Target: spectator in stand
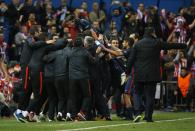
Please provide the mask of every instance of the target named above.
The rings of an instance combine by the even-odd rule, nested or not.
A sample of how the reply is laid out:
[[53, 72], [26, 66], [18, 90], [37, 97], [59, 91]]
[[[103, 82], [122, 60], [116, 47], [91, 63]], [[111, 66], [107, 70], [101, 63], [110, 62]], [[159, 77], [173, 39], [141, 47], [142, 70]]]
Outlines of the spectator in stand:
[[67, 17], [67, 18], [63, 23], [63, 27], [67, 27], [69, 30], [70, 35], [72, 40], [74, 41], [79, 31], [78, 30], [75, 24], [75, 16], [71, 15]]
[[10, 79], [10, 77], [7, 70], [7, 64], [6, 66], [5, 62], [3, 58], [3, 56], [4, 55], [0, 54], [0, 70], [1, 68], [0, 76], [1, 80], [3, 78], [7, 81], [11, 80]]
[[95, 21], [92, 23], [92, 27], [95, 32], [97, 32], [97, 34], [102, 34], [103, 33], [103, 29], [102, 31], [100, 27], [99, 21]]
[[188, 36], [186, 35], [188, 35], [188, 31], [190, 31], [195, 25], [195, 18], [194, 20], [190, 25], [186, 25], [186, 20], [183, 18], [185, 17], [179, 16], [175, 19], [176, 26], [175, 24], [174, 32], [178, 34], [178, 42], [186, 43], [188, 40], [187, 41]]
[[181, 93], [181, 95], [184, 100], [184, 102], [185, 106], [184, 111], [187, 112], [191, 111], [190, 106], [193, 96], [193, 90], [192, 86], [190, 89], [191, 75], [191, 74], [186, 67], [181, 67], [181, 71], [179, 75], [178, 76], [178, 86]]
[[26, 26], [28, 30], [33, 26], [39, 24], [36, 22], [36, 18], [34, 13], [30, 13], [29, 16], [27, 23], [26, 21]]
[[85, 2], [82, 2], [80, 11], [79, 16], [80, 19], [84, 19], [88, 20], [89, 18], [89, 14], [87, 10], [88, 9], [88, 5], [87, 2], [83, 1]]
[[51, 28], [49, 28], [48, 33], [48, 39], [54, 39], [52, 38], [56, 36], [57, 39], [59, 36], [59, 34], [57, 32], [56, 26], [51, 26]]
[[1, 0], [3, 1], [0, 1], [0, 26], [3, 26], [4, 24], [4, 14], [8, 7], [7, 6], [5, 2], [6, 1]]
[[95, 21], [99, 22], [100, 28], [101, 30], [105, 30], [105, 24], [106, 16], [103, 10], [100, 10], [99, 6], [97, 2], [94, 2], [93, 5], [93, 11], [89, 13], [89, 20], [93, 23]]
[[5, 33], [8, 34], [8, 41], [6, 41], [8, 44], [8, 54], [9, 58], [7, 59], [13, 59], [14, 57], [13, 51], [14, 52], [11, 48], [13, 43], [14, 43], [14, 39], [15, 35], [18, 31], [18, 28], [19, 20], [21, 20], [20, 17], [20, 11], [23, 6], [22, 3], [20, 6], [19, 0], [12, 0], [11, 4], [9, 5], [8, 6], [7, 10], [5, 11], [6, 27], [7, 31], [6, 29], [7, 32]]
[[59, 24], [55, 27], [57, 27], [57, 31], [61, 33], [63, 32], [63, 28], [62, 24], [64, 20], [65, 20], [68, 15], [70, 15], [70, 10], [67, 4], [67, 0], [61, 0], [61, 4], [59, 8], [57, 8], [57, 12], [56, 10], [55, 14], [57, 18], [56, 19], [56, 23], [57, 23]]
[[[5, 116], [9, 117], [11, 114], [9, 107], [8, 108], [10, 100], [11, 95], [9, 93], [12, 91], [6, 86], [8, 85], [4, 83], [7, 82], [7, 84], [10, 80], [10, 77], [7, 70], [7, 65], [5, 64], [3, 58], [2, 60], [2, 56], [0, 53], [0, 84], [1, 82], [0, 89], [0, 115], [1, 117]], [[9, 94], [10, 96], [8, 96]], [[2, 80], [3, 79], [5, 80]]]
[[18, 60], [19, 62], [20, 58], [22, 52], [23, 46], [25, 43], [27, 39], [28, 35], [28, 31], [26, 26], [22, 26], [21, 25], [20, 30], [15, 36], [16, 51], [16, 60]]
[[[170, 50], [167, 52], [168, 53], [164, 55], [162, 59], [163, 59], [163, 76], [164, 74], [166, 78], [164, 79], [167, 81], [173, 81], [174, 79], [174, 73], [175, 65], [174, 61], [175, 55], [175, 53], [176, 55], [175, 50]], [[171, 111], [174, 109], [172, 109], [174, 102], [174, 91], [176, 91], [176, 90], [175, 86], [177, 85], [170, 84], [166, 84], [166, 88], [167, 92], [165, 92], [166, 97], [165, 100], [166, 98], [164, 105], [165, 103], [165, 110], [167, 111]]]
[[131, 3], [129, 2], [123, 2], [122, 4], [126, 11], [126, 12], [131, 11], [135, 12], [134, 11], [134, 10]]
[[159, 30], [160, 28], [159, 32], [161, 33], [159, 33], [163, 40], [166, 41], [168, 37], [169, 34], [167, 32], [169, 31], [168, 26], [166, 23], [166, 22], [168, 15], [166, 10], [164, 9], [162, 9], [160, 13], [159, 19], [160, 25]]
[[25, 24], [29, 19], [29, 17], [31, 13], [35, 14], [36, 10], [33, 4], [33, 0], [25, 0], [25, 1], [24, 5], [20, 11], [22, 12], [20, 14], [22, 15], [22, 19], [21, 24]]
[[46, 25], [48, 27], [44, 30], [46, 30], [51, 26], [56, 24], [56, 19], [54, 19], [55, 14], [54, 16], [54, 9], [53, 11], [51, 3], [47, 3], [46, 6], [46, 15], [45, 20], [46, 18]]
[[167, 40], [167, 42], [173, 43], [178, 41], [179, 37], [179, 36], [178, 32], [172, 31], [172, 32], [169, 36]]
[[[185, 22], [187, 21], [185, 17], [184, 17], [186, 13], [185, 14], [186, 10], [185, 8], [181, 8], [179, 13], [181, 14], [177, 17], [170, 15], [169, 14], [170, 18], [171, 19], [167, 19], [166, 22], [166, 23], [169, 28], [169, 29], [171, 32], [174, 31], [178, 37], [178, 42], [186, 43], [188, 40], [189, 36], [189, 32], [194, 31], [192, 30], [195, 26], [195, 19], [191, 20], [193, 22], [189, 23]], [[170, 14], [172, 14], [171, 12]], [[187, 19], [189, 19], [188, 17]]]
[[7, 50], [6, 52], [7, 47], [7, 43], [5, 42], [4, 33], [3, 35], [3, 31], [4, 30], [0, 29], [0, 47], [1, 59], [3, 59], [3, 61], [7, 63], [8, 62], [7, 59]]
[[76, 18], [88, 20], [89, 18], [88, 19], [89, 15], [87, 10], [88, 6], [86, 2], [82, 2], [81, 7], [80, 8], [76, 8], [74, 11], [74, 14]]
[[140, 3], [138, 6], [137, 12], [138, 16], [137, 16], [140, 21], [141, 19], [141, 22], [144, 17], [145, 13], [145, 8], [143, 3]]
[[45, 16], [46, 18], [46, 13], [44, 1], [40, 0], [36, 0], [34, 3], [35, 10], [35, 14], [37, 23], [39, 23], [42, 27], [45, 32], [44, 27], [46, 25], [46, 21]]
[[127, 32], [126, 36], [130, 36], [128, 35], [135, 33], [140, 33], [141, 35], [140, 31], [141, 33], [141, 29], [142, 31], [144, 27], [143, 26], [137, 18], [137, 15], [139, 15], [134, 12], [130, 11], [126, 13], [123, 25], [125, 26], [123, 28], [125, 32], [126, 34]]
[[121, 32], [122, 30], [122, 22], [124, 18], [125, 14], [125, 8], [124, 10], [123, 6], [121, 6], [119, 1], [116, 1], [112, 3], [110, 10], [110, 15], [109, 13], [110, 17], [110, 21], [114, 21], [116, 24], [116, 26], [117, 32]]
[[116, 22], [112, 21], [111, 20], [109, 27], [104, 33], [108, 40], [112, 39], [110, 38], [114, 36], [116, 36], [114, 37], [118, 36], [118, 33], [116, 27]]
[[69, 28], [65, 27], [63, 28], [63, 32], [61, 32], [60, 37], [63, 37], [69, 39], [67, 38], [71, 38], [71, 34], [69, 32]]

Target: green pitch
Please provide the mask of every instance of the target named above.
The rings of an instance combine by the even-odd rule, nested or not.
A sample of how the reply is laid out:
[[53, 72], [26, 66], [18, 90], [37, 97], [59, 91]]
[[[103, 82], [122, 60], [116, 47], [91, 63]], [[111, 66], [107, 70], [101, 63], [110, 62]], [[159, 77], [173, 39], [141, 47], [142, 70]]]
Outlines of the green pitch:
[[27, 123], [20, 123], [15, 120], [16, 119], [10, 118], [3, 118], [5, 119], [0, 118], [0, 131], [89, 131], [140, 131], [195, 131], [195, 113], [189, 113], [179, 112], [175, 113], [159, 112], [155, 112], [154, 117], [155, 122], [153, 123], [147, 123], [144, 121], [142, 121], [138, 123], [134, 123], [131, 121], [125, 121], [113, 116], [113, 121], [99, 121], [79, 122], [55, 122]]

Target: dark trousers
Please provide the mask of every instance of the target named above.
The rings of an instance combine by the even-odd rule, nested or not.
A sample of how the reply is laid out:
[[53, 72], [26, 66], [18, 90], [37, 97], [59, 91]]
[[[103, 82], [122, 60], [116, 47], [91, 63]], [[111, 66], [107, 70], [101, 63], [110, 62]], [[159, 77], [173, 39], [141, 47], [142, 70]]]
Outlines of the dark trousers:
[[113, 78], [112, 79], [112, 85], [113, 91], [114, 99], [116, 106], [116, 110], [117, 116], [120, 116], [122, 112], [121, 96], [122, 95], [124, 91], [124, 87], [121, 86], [121, 82], [120, 78], [115, 77]]
[[99, 113], [103, 116], [106, 117], [110, 116], [109, 110], [107, 105], [106, 102], [106, 98], [104, 98], [103, 93], [103, 91], [101, 87], [101, 83], [99, 79], [91, 79], [90, 82], [92, 94], [92, 100], [93, 108], [96, 109], [97, 109], [98, 113]]
[[45, 77], [44, 80], [44, 88], [45, 88], [47, 92], [49, 105], [48, 110], [48, 115], [49, 119], [53, 120], [54, 118], [55, 110], [57, 106], [56, 102], [57, 103], [58, 102], [56, 89], [54, 83], [54, 78], [52, 77]]
[[42, 88], [41, 90], [40, 85], [41, 85], [40, 81], [41, 75], [40, 77], [40, 72], [38, 71], [31, 71], [30, 74], [30, 79], [29, 84], [31, 85], [33, 94], [34, 94], [34, 100], [33, 98], [31, 102], [30, 100], [30, 103], [27, 109], [30, 113], [31, 111], [37, 113], [35, 114], [39, 114], [42, 106], [46, 100], [47, 98], [47, 96], [45, 88]]
[[[136, 82], [135, 85], [135, 94], [136, 92], [140, 100], [141, 99], [143, 95], [145, 98], [145, 118], [149, 120], [151, 120], [152, 119], [153, 109], [154, 104], [155, 100], [155, 99], [156, 83], [154, 82]], [[137, 107], [135, 107], [136, 111], [136, 115], [140, 115], [141, 111], [141, 107], [142, 103], [138, 100], [139, 101], [134, 101], [134, 102]], [[137, 102], [139, 103], [136, 103]]]
[[29, 88], [26, 90], [23, 89], [23, 91], [19, 93], [18, 105], [18, 109], [25, 111], [29, 104], [31, 93], [32, 95], [32, 88]]
[[58, 101], [58, 112], [62, 112], [60, 113], [65, 114], [67, 111], [67, 107], [68, 93], [68, 89], [69, 85], [67, 77], [63, 76], [59, 76], [55, 77], [55, 85], [57, 93]]
[[[142, 101], [142, 97], [139, 96], [136, 92], [134, 88], [132, 88], [132, 93], [131, 94], [133, 98], [133, 106], [135, 111], [139, 111], [142, 112], [143, 111], [144, 103]], [[141, 106], [141, 107], [140, 108], [140, 106]], [[135, 115], [136, 115], [136, 114], [135, 113]]]
[[22, 82], [22, 90], [20, 94], [19, 94], [18, 109], [22, 110], [26, 110], [27, 106], [28, 107], [30, 99], [30, 97], [32, 93], [32, 89], [31, 85], [28, 85], [28, 87], [25, 91], [24, 87], [25, 83], [26, 72], [25, 74], [26, 67], [21, 67]]
[[[91, 94], [89, 80], [87, 79], [78, 79], [74, 80], [69, 80], [69, 107], [71, 111], [73, 119], [77, 114], [77, 113], [79, 110], [83, 112], [87, 115], [89, 115], [91, 110]], [[78, 109], [78, 106], [79, 102], [77, 101], [81, 101], [81, 99], [78, 99], [78, 96], [81, 95], [82, 101], [81, 106], [82, 107]]]

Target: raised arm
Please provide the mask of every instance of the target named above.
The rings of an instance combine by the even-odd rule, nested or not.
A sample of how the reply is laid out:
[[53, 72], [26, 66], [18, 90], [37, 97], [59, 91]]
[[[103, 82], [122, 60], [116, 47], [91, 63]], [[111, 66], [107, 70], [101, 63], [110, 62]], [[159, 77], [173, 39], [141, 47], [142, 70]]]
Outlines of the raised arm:
[[120, 50], [117, 50], [117, 51], [106, 48], [103, 48], [103, 49], [113, 55], [118, 56], [122, 56], [123, 54], [124, 53]]
[[31, 48], [33, 49], [37, 49], [47, 45], [45, 41], [38, 41], [34, 42], [28, 43]]
[[191, 28], [195, 27], [195, 18], [192, 23], [189, 25], [189, 29], [193, 29]]
[[50, 52], [49, 54], [45, 55], [44, 54], [43, 60], [45, 63], [49, 63], [53, 61], [56, 57], [55, 52]]
[[61, 49], [62, 49], [67, 45], [68, 41], [69, 40], [64, 39], [60, 39], [56, 41], [55, 44], [51, 44], [46, 47], [46, 51], [55, 51]]
[[160, 49], [163, 50], [177, 49], [186, 49], [187, 47], [188, 46], [184, 43], [169, 43], [158, 40], [157, 39], [157, 43]]
[[118, 56], [122, 56], [123, 54], [122, 50], [114, 50], [106, 48], [104, 45], [101, 45], [102, 49], [106, 51], [112, 55]]
[[174, 36], [174, 34], [175, 30], [173, 30], [169, 36], [167, 40], [167, 42], [171, 42]]
[[191, 56], [195, 48], [195, 45], [191, 45], [191, 46], [188, 52], [187, 53], [188, 56]]

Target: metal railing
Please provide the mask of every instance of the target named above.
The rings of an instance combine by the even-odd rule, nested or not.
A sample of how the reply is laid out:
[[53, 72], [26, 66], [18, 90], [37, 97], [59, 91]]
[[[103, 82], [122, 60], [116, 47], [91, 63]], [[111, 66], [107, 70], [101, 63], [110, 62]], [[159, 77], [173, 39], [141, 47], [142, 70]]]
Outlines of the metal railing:
[[[168, 89], [167, 83], [168, 84], [173, 84], [174, 91], [175, 89], [177, 92], [177, 94], [171, 94], [174, 95], [175, 99], [175, 103], [173, 104], [174, 108], [177, 108], [175, 109], [182, 107], [186, 105], [184, 104], [182, 96], [180, 96], [178, 90], [179, 92], [178, 85], [177, 86], [178, 82], [176, 81], [162, 81], [161, 84], [161, 97], [160, 101], [162, 101], [159, 103], [164, 104], [164, 100], [163, 97], [165, 97], [165, 101], [166, 100], [170, 99], [168, 98], [170, 94], [169, 95], [169, 90], [170, 90], [172, 89]], [[193, 97], [191, 105], [191, 108], [194, 112], [195, 108], [195, 100]], [[173, 91], [172, 93], [174, 93]]]

